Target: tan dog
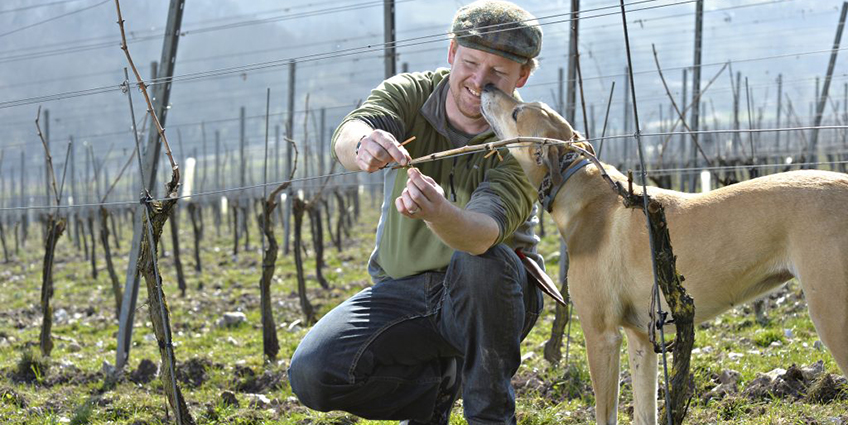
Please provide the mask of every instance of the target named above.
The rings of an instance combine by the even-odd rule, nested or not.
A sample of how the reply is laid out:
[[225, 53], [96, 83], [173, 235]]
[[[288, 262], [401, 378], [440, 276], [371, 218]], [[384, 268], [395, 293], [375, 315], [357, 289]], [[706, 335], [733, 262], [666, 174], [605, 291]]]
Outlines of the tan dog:
[[[844, 374], [848, 372], [848, 192], [848, 178], [844, 174], [810, 170], [769, 175], [702, 194], [689, 194], [648, 186], [649, 195], [664, 205], [678, 270], [685, 276], [685, 288], [695, 301], [696, 324], [764, 294], [795, 276], [801, 283], [815, 327]], [[598, 168], [591, 164], [574, 173], [554, 199], [551, 214], [567, 244], [570, 264], [568, 272], [569, 290], [582, 324], [596, 402], [596, 417], [598, 424], [615, 424], [617, 420], [621, 327], [627, 335], [634, 396], [634, 423], [655, 425], [657, 413], [657, 357], [648, 336], [649, 314], [653, 277], [645, 218], [640, 209], [625, 208], [621, 199], [602, 178]], [[571, 140], [575, 133], [571, 126], [548, 106], [540, 103], [522, 103], [489, 85], [482, 95], [482, 112], [500, 139], [532, 136]], [[532, 183], [538, 187], [546, 173], [549, 153], [529, 145], [510, 148]], [[626, 177], [610, 166], [604, 166], [613, 180], [626, 183]], [[562, 155], [566, 147], [543, 147]]]

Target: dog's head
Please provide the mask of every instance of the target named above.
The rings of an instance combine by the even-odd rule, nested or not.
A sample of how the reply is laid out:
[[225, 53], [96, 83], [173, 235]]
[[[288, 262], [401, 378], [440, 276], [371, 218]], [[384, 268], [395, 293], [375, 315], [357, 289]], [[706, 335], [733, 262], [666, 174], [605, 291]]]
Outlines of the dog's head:
[[[569, 141], [582, 140], [582, 136], [561, 116], [546, 104], [539, 102], [527, 103], [521, 102], [490, 84], [485, 86], [481, 98], [481, 109], [484, 117], [501, 140], [518, 137], [538, 137]], [[533, 184], [538, 185], [545, 173], [558, 167], [560, 157], [570, 150], [565, 145], [534, 145], [528, 144], [509, 148], [511, 153], [519, 162]], [[586, 141], [576, 144], [594, 154], [594, 148]]]

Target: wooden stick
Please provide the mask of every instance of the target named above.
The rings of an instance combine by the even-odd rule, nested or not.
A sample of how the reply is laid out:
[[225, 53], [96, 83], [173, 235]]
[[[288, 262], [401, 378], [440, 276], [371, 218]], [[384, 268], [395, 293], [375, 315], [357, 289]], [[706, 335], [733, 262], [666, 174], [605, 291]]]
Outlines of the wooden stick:
[[130, 66], [137, 80], [138, 85], [147, 103], [149, 115], [155, 125], [164, 145], [166, 154], [170, 162], [173, 173], [172, 182], [173, 188], [168, 189], [175, 191], [180, 179], [180, 174], [178, 166], [174, 159], [167, 139], [165, 135], [165, 131], [162, 127], [158, 118], [155, 113], [150, 97], [147, 91], [147, 87], [131, 57], [127, 45], [124, 24], [120, 8], [119, 0], [115, 0], [118, 18], [118, 23], [121, 34], [121, 44], [120, 48], [124, 51]]
[[404, 146], [413, 141], [416, 140], [416, 136], [412, 136], [400, 144], [400, 146]]
[[[672, 127], [671, 130], [672, 132], [678, 123], [681, 123], [687, 131], [689, 131], [696, 148], [702, 156], [709, 167], [713, 166], [712, 162], [707, 156], [700, 145], [695, 138], [695, 135], [691, 133], [693, 131], [687, 123], [684, 115], [696, 102], [700, 102], [700, 98], [718, 76], [729, 63], [726, 63], [699, 94], [698, 99], [693, 99], [693, 101], [681, 111], [672, 96], [665, 79], [658, 59], [658, 55], [655, 46], [652, 45], [654, 60], [660, 77], [672, 105], [677, 113], [679, 118]], [[663, 146], [670, 140], [671, 136], [669, 136]]]
[[55, 175], [53, 167], [52, 158], [49, 148], [41, 129], [39, 124], [41, 107], [40, 104], [37, 111], [37, 116], [35, 120], [35, 124], [37, 129], [37, 133], [42, 142], [45, 152], [47, 163], [49, 173], [52, 180], [51, 183], [57, 207], [60, 203], [60, 201], [57, 188]]

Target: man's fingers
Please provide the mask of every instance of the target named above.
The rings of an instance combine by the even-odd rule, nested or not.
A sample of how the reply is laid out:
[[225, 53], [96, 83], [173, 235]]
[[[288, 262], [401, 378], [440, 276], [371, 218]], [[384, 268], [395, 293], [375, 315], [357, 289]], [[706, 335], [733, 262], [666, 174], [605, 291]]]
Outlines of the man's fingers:
[[411, 158], [408, 152], [396, 139], [392, 134], [381, 130], [378, 130], [373, 133], [371, 137], [375, 143], [380, 145], [386, 152], [389, 158], [401, 165], [406, 165]]
[[400, 197], [407, 211], [413, 214], [421, 210], [421, 205], [414, 200], [410, 192], [409, 188], [405, 188], [402, 193]]
[[392, 160], [392, 157], [383, 145], [369, 138], [365, 138], [360, 148], [360, 154], [373, 158], [373, 162], [382, 166], [388, 163]]
[[408, 181], [422, 193], [429, 201], [434, 202], [436, 197], [443, 197], [443, 191], [440, 186], [431, 178], [425, 175], [415, 168], [411, 168], [408, 172]]
[[[359, 152], [365, 161], [378, 169], [383, 167], [393, 161], [401, 165], [405, 165], [412, 160], [407, 150], [399, 144], [392, 134], [381, 130], [375, 130], [372, 134], [362, 139], [359, 149]], [[372, 160], [366, 157], [370, 155], [374, 159]]]
[[414, 185], [408, 185], [405, 190], [409, 195], [412, 201], [416, 203], [416, 204], [425, 208], [430, 204], [430, 199], [423, 191], [413, 184]]

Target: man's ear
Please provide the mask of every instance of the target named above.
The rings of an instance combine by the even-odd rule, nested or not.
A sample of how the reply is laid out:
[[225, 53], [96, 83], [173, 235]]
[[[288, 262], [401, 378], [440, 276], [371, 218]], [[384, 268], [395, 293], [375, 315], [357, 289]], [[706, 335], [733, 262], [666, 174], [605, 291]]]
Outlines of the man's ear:
[[450, 43], [448, 54], [448, 64], [453, 65], [455, 58], [456, 53], [458, 44], [457, 44], [456, 40], [452, 39]]
[[520, 71], [519, 78], [516, 84], [516, 88], [520, 88], [524, 86], [526, 83], [530, 75], [531, 71], [529, 66], [524, 65], [520, 67]]

